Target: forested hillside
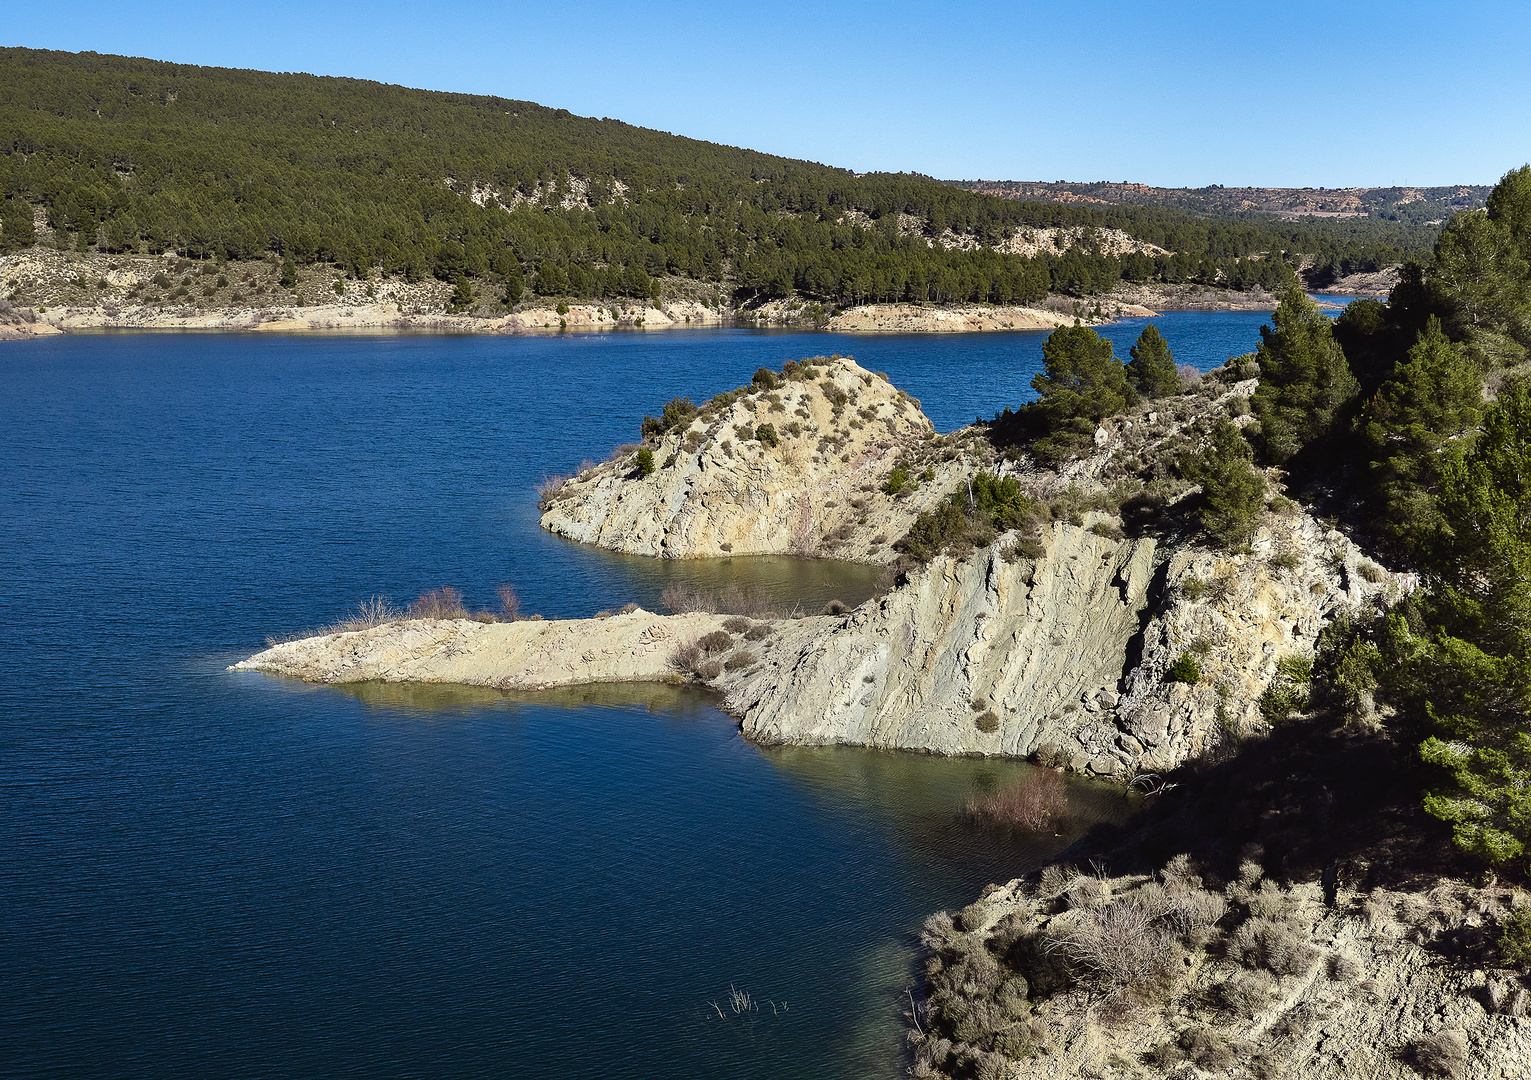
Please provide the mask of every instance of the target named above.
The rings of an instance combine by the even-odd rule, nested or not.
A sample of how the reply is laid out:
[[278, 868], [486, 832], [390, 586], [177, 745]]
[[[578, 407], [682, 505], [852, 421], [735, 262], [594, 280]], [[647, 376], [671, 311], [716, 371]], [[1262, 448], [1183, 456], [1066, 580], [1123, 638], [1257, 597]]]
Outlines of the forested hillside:
[[1174, 211], [1066, 206], [989, 197], [909, 174], [864, 174], [679, 137], [520, 101], [414, 90], [358, 80], [186, 66], [139, 59], [11, 48], [0, 50], [0, 246], [13, 251], [37, 241], [33, 217], [57, 246], [110, 252], [174, 250], [193, 259], [278, 256], [295, 264], [332, 263], [361, 278], [375, 269], [413, 279], [470, 280], [515, 302], [524, 289], [555, 297], [656, 296], [666, 275], [713, 283], [744, 300], [797, 294], [837, 303], [891, 300], [1034, 302], [1050, 291], [1081, 295], [1107, 290], [1122, 278], [1277, 288], [1292, 283], [1291, 261], [1335, 246], [1324, 231], [1200, 220]]
[[1275, 230], [1284, 246], [1311, 254], [1309, 278], [1323, 284], [1342, 276], [1379, 270], [1412, 257], [1425, 258], [1441, 225], [1458, 211], [1483, 207], [1489, 186], [1354, 188], [1264, 188], [1212, 186], [1200, 188], [1161, 188], [1137, 183], [992, 181], [950, 181], [963, 190], [1016, 200], [1100, 208], [1110, 222], [1125, 209], [1127, 218], [1139, 218], [1135, 208], [1164, 209], [1209, 220], [1255, 225]]

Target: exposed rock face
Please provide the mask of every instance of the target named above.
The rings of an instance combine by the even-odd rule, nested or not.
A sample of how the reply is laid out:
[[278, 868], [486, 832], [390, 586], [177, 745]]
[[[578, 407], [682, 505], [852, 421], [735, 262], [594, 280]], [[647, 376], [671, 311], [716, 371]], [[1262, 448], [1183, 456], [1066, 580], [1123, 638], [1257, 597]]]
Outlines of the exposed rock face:
[[[850, 743], [962, 753], [1030, 754], [1042, 743], [1060, 738], [1059, 721], [1102, 693], [1113, 697], [1123, 677], [1127, 650], [1147, 600], [1155, 548], [1153, 540], [1119, 543], [1061, 523], [1047, 539], [1047, 554], [1036, 563], [1008, 557], [1000, 544], [958, 564], [945, 557], [913, 576], [909, 584], [840, 618], [820, 618], [782, 626], [758, 672], [723, 676], [730, 709], [740, 715], [745, 735], [766, 743]], [[976, 719], [990, 709], [999, 719], [994, 731], [982, 731]]]
[[[892, 559], [887, 544], [903, 536], [916, 514], [949, 493], [966, 473], [954, 465], [932, 470], [931, 478], [895, 499], [882, 491], [898, 459], [933, 438], [933, 428], [915, 400], [849, 359], [831, 358], [810, 379], [789, 378], [776, 388], [750, 387], [727, 405], [706, 407], [695, 419], [665, 434], [652, 447], [655, 470], [641, 477], [632, 454], [596, 467], [570, 480], [546, 502], [541, 527], [573, 539], [628, 553], [675, 558], [754, 554], [823, 554], [832, 546], [837, 557], [876, 562]], [[757, 438], [760, 425], [769, 425], [777, 432], [775, 447]]]
[[[1153, 539], [1117, 541], [1062, 522], [1052, 525], [1039, 560], [1007, 561], [1008, 537], [960, 564], [940, 557], [903, 587], [844, 616], [781, 624], [756, 670], [725, 673], [719, 683], [748, 737], [767, 743], [847, 743], [959, 753], [1037, 754], [1101, 776], [1171, 768], [1245, 725], [1262, 725], [1258, 702], [1286, 656], [1311, 657], [1321, 628], [1340, 610], [1353, 610], [1400, 589], [1394, 577], [1366, 563], [1348, 540], [1298, 513], [1263, 528], [1251, 554], [1226, 556], [1194, 547], [1173, 551], [1166, 560]], [[1193, 685], [1171, 679], [1170, 668], [1187, 652], [1197, 659], [1202, 677]], [[994, 731], [979, 727], [986, 711], [998, 721]]]
[[276, 645], [234, 666], [231, 670], [255, 670], [324, 683], [346, 683], [372, 680], [452, 683], [512, 689], [538, 689], [595, 682], [664, 681], [677, 677], [670, 660], [678, 644], [720, 628], [724, 617], [700, 613], [663, 617], [642, 610], [602, 619], [518, 622], [485, 624], [470, 620], [398, 620], [371, 629], [318, 636]]

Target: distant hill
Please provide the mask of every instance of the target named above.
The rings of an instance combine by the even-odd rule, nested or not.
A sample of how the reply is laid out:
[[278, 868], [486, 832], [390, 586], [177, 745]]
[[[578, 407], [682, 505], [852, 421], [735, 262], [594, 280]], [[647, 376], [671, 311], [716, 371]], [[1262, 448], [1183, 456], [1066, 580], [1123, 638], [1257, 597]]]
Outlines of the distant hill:
[[1438, 226], [1459, 210], [1484, 206], [1490, 186], [1351, 188], [1342, 189], [1227, 187], [1216, 185], [1200, 188], [1162, 188], [1133, 183], [1081, 183], [977, 180], [948, 182], [961, 189], [1002, 198], [1076, 206], [1132, 206], [1176, 209], [1200, 216], [1248, 220], [1249, 215], [1266, 215], [1289, 222], [1306, 218], [1366, 218], [1409, 225]]
[[194, 259], [274, 258], [297, 265], [326, 263], [361, 278], [373, 273], [457, 281], [462, 296], [645, 297], [685, 283], [746, 300], [796, 294], [832, 305], [882, 300], [1034, 302], [1050, 292], [1084, 295], [1108, 290], [1122, 279], [1276, 288], [1293, 280], [1291, 267], [1304, 255], [1379, 266], [1428, 251], [1435, 230], [1380, 221], [1309, 223], [1207, 220], [1173, 208], [995, 198], [912, 174], [855, 175], [847, 170], [709, 143], [511, 99], [416, 90], [360, 80], [201, 67], [114, 56], [0, 48], [0, 251], [37, 243], [98, 252], [176, 252]]

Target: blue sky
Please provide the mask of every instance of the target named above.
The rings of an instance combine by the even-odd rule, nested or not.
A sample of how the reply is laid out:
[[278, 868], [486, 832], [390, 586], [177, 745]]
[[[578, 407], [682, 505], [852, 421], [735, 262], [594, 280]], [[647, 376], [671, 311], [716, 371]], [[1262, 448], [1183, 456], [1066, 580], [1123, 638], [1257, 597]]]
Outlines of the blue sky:
[[857, 169], [918, 171], [945, 179], [1126, 180], [1169, 186], [1229, 185], [1317, 186], [1488, 183], [1531, 159], [1531, 4], [1497, 2], [1161, 2], [870, 3], [584, 2], [331, 3], [76, 0], [59, 8], [18, 4], [4, 19], [4, 44], [125, 54], [196, 64], [353, 76], [423, 88], [499, 94], [696, 137]]

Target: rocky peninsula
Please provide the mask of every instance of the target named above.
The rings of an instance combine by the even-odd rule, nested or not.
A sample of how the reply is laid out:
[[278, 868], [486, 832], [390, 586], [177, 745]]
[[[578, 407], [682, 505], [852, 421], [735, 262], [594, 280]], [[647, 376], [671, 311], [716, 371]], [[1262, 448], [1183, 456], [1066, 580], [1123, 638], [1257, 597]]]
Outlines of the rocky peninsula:
[[[1027, 537], [1010, 531], [963, 558], [948, 554], [902, 570], [889, 592], [852, 611], [794, 619], [709, 616], [632, 614], [603, 620], [488, 626], [464, 621], [438, 626], [406, 621], [274, 647], [239, 666], [323, 681], [419, 679], [522, 688], [584, 682], [690, 678], [717, 689], [747, 737], [763, 743], [852, 744], [948, 753], [1034, 756], [1094, 775], [1122, 777], [1168, 769], [1262, 724], [1257, 702], [1290, 657], [1310, 656], [1325, 623], [1407, 586], [1363, 556], [1353, 543], [1280, 496], [1277, 476], [1269, 477], [1274, 505], [1245, 554], [1124, 534], [1125, 495], [1137, 470], [1253, 389], [1228, 370], [1181, 396], [1108, 420], [1096, 433], [1094, 453], [1057, 471], [999, 458], [976, 428], [938, 435], [913, 399], [845, 357], [810, 360], [718, 399], [651, 441], [652, 471], [644, 474], [633, 451], [545, 492], [543, 527], [612, 550], [674, 558], [770, 553], [823, 554], [892, 566], [900, 557], [894, 546], [920, 515], [966, 487], [978, 472], [1013, 479], [1052, 516]], [[1195, 656], [1200, 677], [1188, 682], [1171, 671], [1183, 655]]]

